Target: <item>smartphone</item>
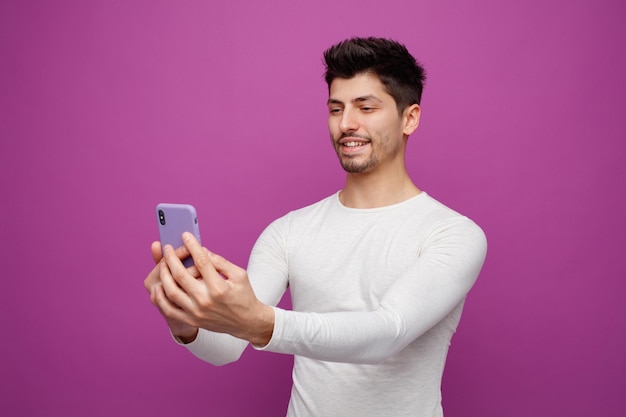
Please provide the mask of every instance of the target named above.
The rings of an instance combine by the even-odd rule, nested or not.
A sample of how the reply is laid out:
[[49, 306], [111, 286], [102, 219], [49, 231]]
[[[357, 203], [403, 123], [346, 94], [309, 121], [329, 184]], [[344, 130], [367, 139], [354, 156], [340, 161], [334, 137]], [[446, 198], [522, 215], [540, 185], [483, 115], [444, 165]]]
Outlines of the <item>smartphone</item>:
[[[163, 248], [167, 243], [176, 248], [183, 246], [182, 235], [184, 231], [191, 232], [200, 243], [201, 241], [197, 214], [195, 209], [192, 205], [184, 204], [159, 203], [156, 207], [157, 220], [159, 229], [160, 241]], [[189, 257], [182, 261], [185, 266], [189, 267], [193, 265], [193, 259]]]

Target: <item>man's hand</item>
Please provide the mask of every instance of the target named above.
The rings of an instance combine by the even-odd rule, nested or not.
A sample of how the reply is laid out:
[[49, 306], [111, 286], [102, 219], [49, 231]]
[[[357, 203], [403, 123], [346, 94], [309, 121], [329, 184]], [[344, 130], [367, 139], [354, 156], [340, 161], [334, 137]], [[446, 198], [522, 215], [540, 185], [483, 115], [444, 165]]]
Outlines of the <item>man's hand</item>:
[[176, 251], [169, 245], [165, 245], [163, 262], [159, 262], [156, 273], [161, 284], [156, 286], [154, 301], [169, 322], [182, 323], [194, 328], [201, 327], [211, 331], [230, 334], [258, 346], [265, 346], [271, 338], [274, 325], [274, 313], [272, 308], [262, 303], [257, 299], [251, 286], [246, 271], [202, 247], [192, 234], [186, 232], [183, 236], [184, 246], [194, 260], [195, 268], [186, 269], [180, 260], [182, 251]]
[[[163, 297], [163, 290], [160, 278], [160, 264], [165, 262], [162, 258], [161, 243], [157, 241], [152, 243], [151, 248], [151, 254], [156, 265], [145, 280], [144, 285], [150, 295], [151, 302], [158, 308], [165, 319], [173, 335], [178, 338], [184, 343], [189, 343], [196, 339], [198, 328], [190, 325], [182, 321], [171, 318], [165, 315], [164, 312], [157, 303], [157, 298]], [[181, 260], [189, 256], [188, 250], [184, 246], [176, 250], [176, 254]], [[199, 276], [197, 269], [193, 266], [189, 272], [194, 276]], [[170, 303], [172, 308], [178, 308], [178, 307]]]

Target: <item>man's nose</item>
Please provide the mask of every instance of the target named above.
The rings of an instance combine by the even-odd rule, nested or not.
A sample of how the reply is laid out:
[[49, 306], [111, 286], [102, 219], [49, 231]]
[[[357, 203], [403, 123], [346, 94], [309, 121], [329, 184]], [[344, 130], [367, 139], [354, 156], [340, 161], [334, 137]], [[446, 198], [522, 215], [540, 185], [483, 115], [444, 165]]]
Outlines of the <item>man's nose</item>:
[[342, 113], [340, 124], [340, 128], [342, 132], [347, 133], [357, 131], [359, 127], [358, 121], [356, 115], [353, 110], [345, 109]]

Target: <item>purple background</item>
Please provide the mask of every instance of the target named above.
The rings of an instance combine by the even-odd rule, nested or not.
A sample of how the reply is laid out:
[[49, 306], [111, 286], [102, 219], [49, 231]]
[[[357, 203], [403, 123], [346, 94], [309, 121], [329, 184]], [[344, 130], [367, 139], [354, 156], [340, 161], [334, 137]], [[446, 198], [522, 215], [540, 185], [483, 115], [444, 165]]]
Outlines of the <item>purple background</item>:
[[624, 231], [626, 53], [626, 3], [620, 0], [444, 1], [274, 2], [162, 1], [1, 1], [0, 6], [0, 110], [1, 272], [0, 414], [10, 416], [61, 416], [284, 415], [289, 394], [291, 357], [248, 350], [240, 362], [220, 369], [204, 364], [173, 344], [159, 315], [151, 305], [141, 282], [151, 267], [149, 243], [158, 237], [153, 211], [156, 202], [188, 202], [197, 206], [205, 245], [244, 266], [252, 245], [261, 230], [274, 218], [333, 193], [343, 185], [343, 175], [328, 141], [321, 53], [330, 44], [356, 34], [400, 39], [425, 65], [430, 76], [424, 93], [422, 123], [408, 145], [408, 168], [419, 187], [478, 222], [488, 234], [490, 249], [483, 273], [469, 297], [459, 331], [453, 341], [444, 378], [444, 404], [447, 416], [624, 416], [626, 329]]

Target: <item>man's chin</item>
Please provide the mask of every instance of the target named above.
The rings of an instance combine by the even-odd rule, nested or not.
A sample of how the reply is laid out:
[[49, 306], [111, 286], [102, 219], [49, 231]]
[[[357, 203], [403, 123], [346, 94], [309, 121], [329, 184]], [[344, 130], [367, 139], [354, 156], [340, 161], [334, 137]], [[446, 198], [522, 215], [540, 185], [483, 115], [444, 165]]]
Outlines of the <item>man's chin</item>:
[[369, 163], [358, 163], [355, 161], [348, 161], [342, 160], [341, 163], [342, 167], [347, 173], [358, 174], [364, 173], [368, 171], [372, 168], [373, 164]]

